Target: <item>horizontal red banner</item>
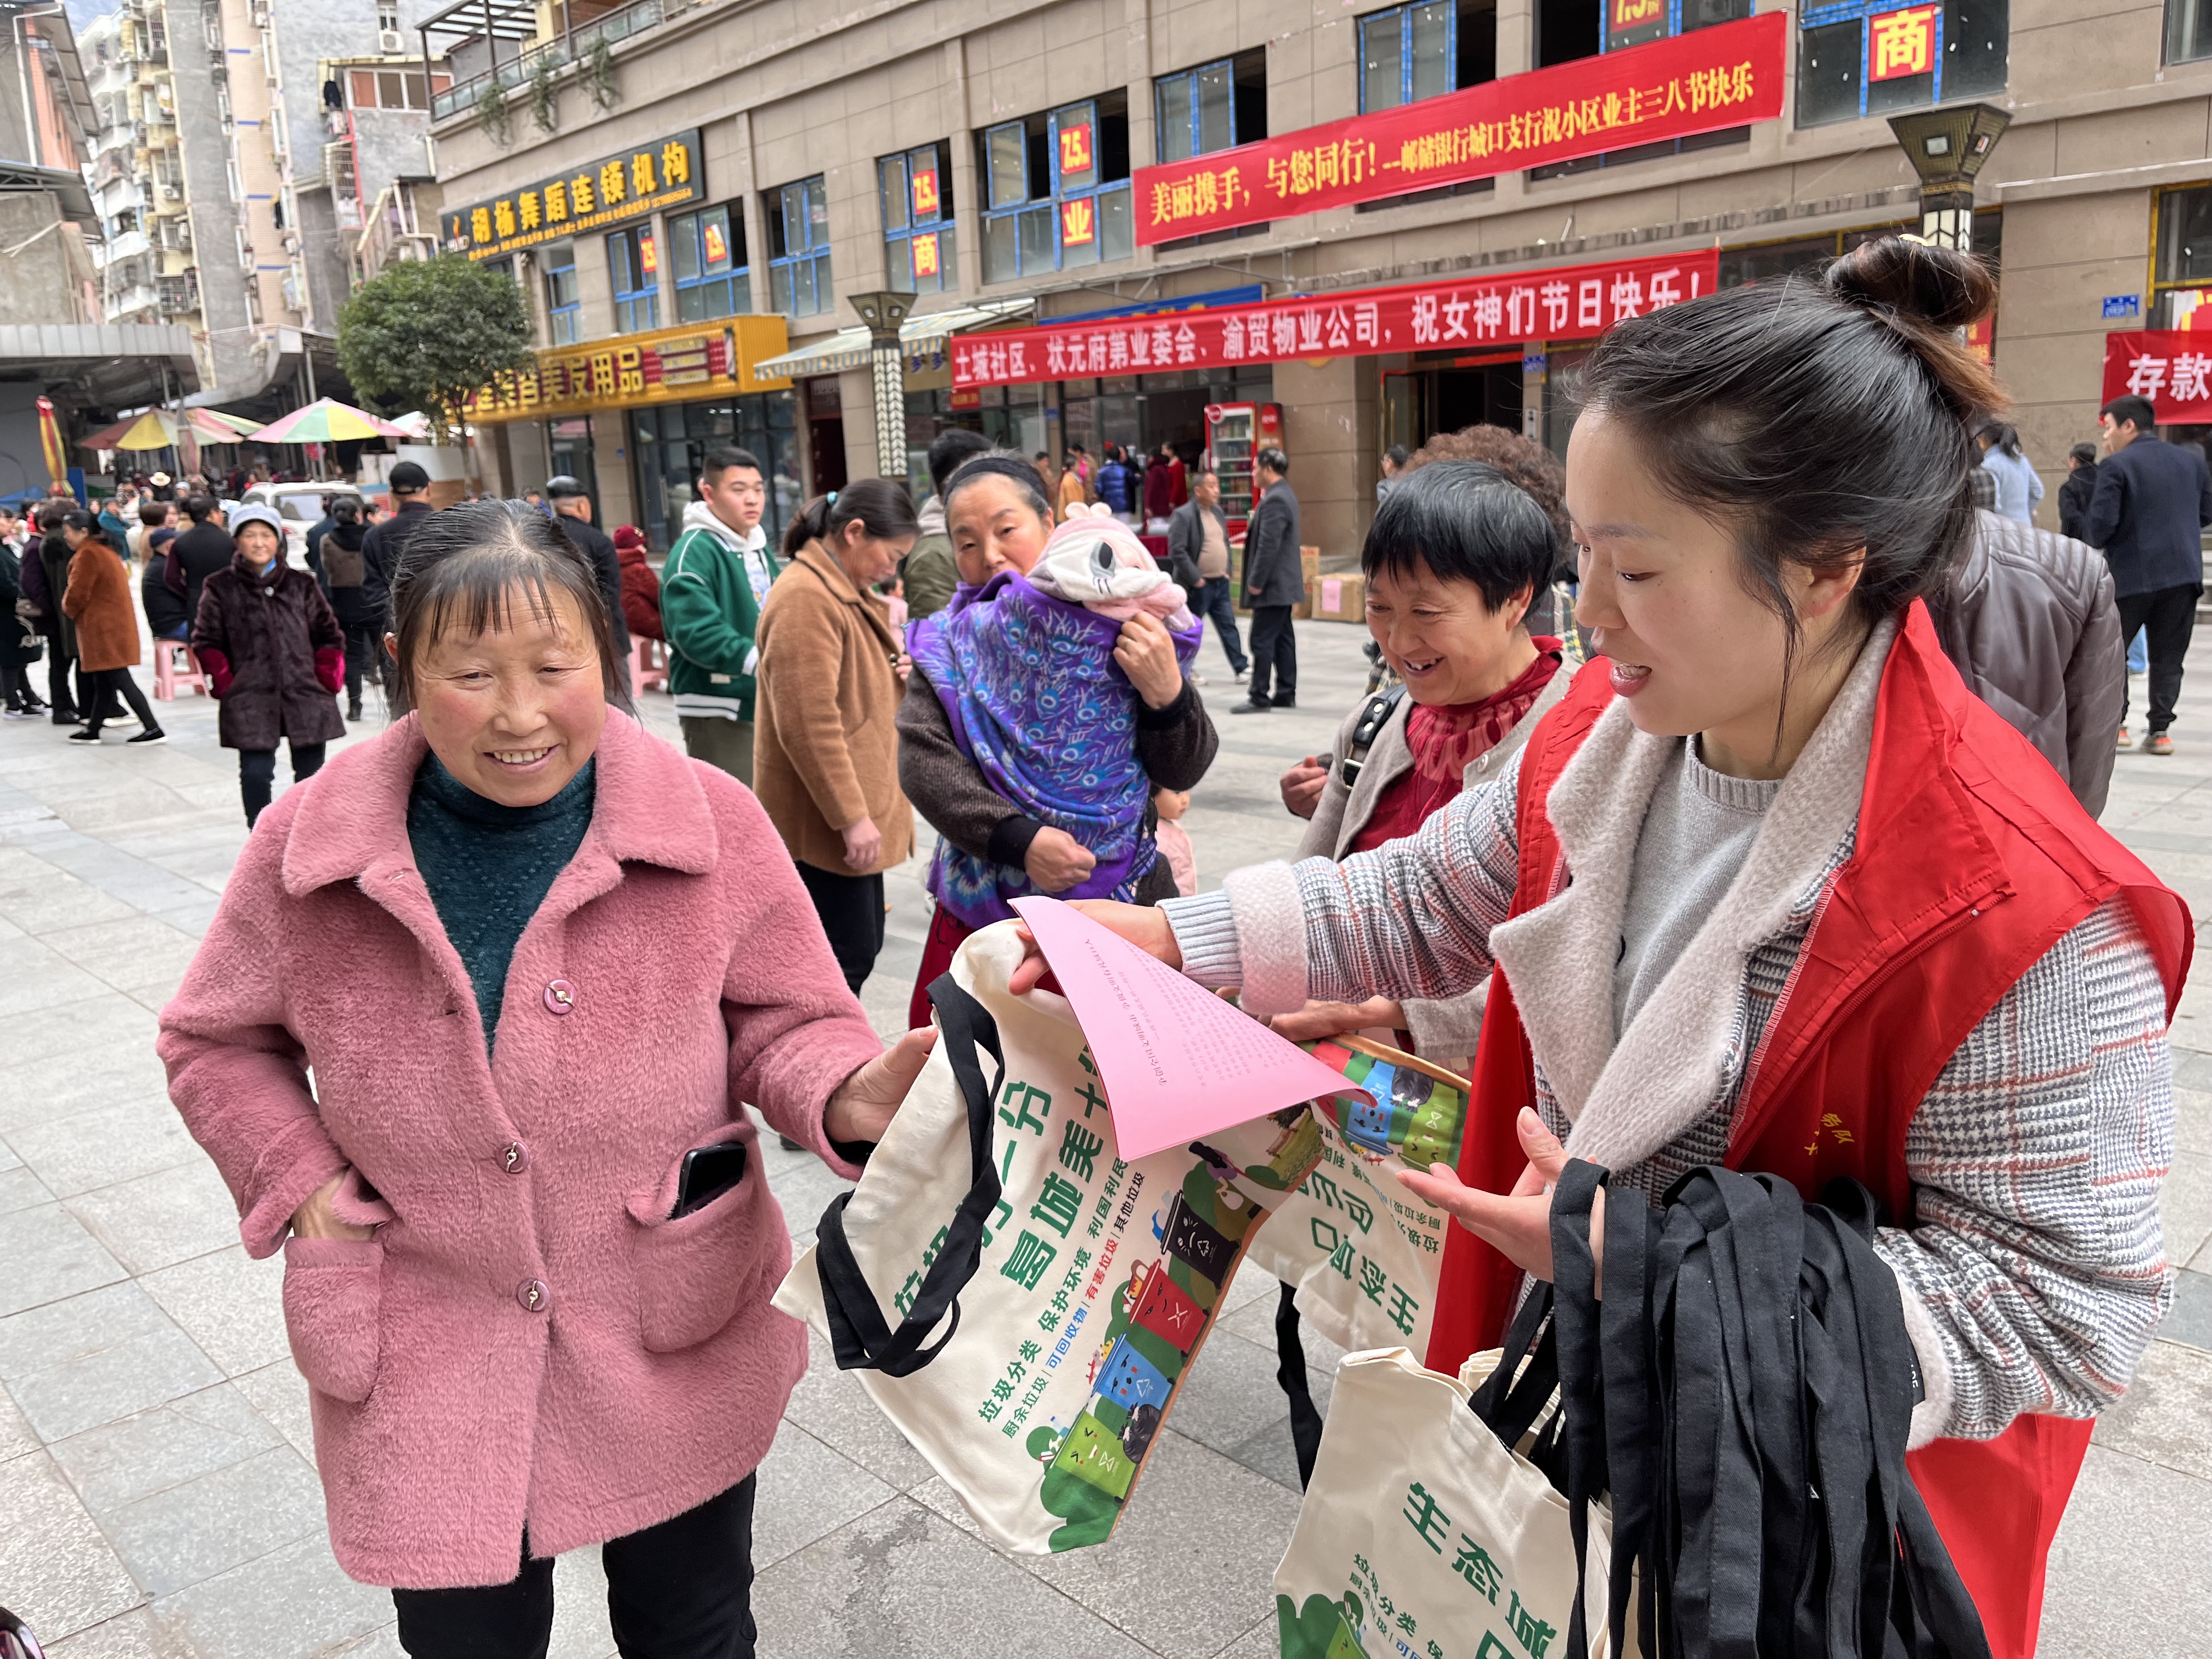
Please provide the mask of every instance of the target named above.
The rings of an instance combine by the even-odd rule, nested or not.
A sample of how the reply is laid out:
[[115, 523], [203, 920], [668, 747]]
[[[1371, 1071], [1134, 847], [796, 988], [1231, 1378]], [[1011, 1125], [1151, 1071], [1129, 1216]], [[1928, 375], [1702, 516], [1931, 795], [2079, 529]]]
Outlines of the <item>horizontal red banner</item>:
[[1716, 287], [1718, 254], [1710, 250], [1685, 255], [1638, 258], [1461, 281], [1281, 300], [1257, 305], [956, 337], [951, 344], [953, 385], [962, 388], [1285, 361], [1431, 350], [1521, 342], [1570, 342], [1594, 337], [1615, 322], [1709, 293]]
[[1146, 245], [1357, 204], [1780, 117], [1786, 71], [1788, 14], [1778, 11], [1486, 82], [1468, 89], [1182, 161], [1135, 170], [1136, 241]]
[[2104, 371], [2103, 401], [2130, 394], [2150, 400], [2159, 423], [2212, 424], [2212, 329], [2108, 332]]

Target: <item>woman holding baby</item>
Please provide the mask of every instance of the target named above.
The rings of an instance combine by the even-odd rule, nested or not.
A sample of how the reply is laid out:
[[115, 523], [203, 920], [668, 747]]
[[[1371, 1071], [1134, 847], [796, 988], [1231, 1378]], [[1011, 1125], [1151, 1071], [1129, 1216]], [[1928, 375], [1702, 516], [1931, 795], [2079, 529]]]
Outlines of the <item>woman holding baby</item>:
[[1157, 851], [1151, 796], [1156, 787], [1188, 791], [1204, 775], [1218, 748], [1218, 733], [1186, 674], [1202, 635], [1181, 590], [1158, 568], [1133, 532], [1108, 514], [1080, 514], [1057, 527], [1034, 468], [1018, 456], [994, 453], [965, 462], [945, 487], [945, 519], [962, 582], [947, 609], [908, 628], [913, 668], [897, 716], [900, 781], [907, 796], [941, 835], [927, 884], [938, 902], [909, 1012], [914, 1024], [929, 1024], [928, 989], [969, 932], [1012, 915], [1007, 900], [1033, 893], [1151, 904], [1176, 893], [1174, 872]]

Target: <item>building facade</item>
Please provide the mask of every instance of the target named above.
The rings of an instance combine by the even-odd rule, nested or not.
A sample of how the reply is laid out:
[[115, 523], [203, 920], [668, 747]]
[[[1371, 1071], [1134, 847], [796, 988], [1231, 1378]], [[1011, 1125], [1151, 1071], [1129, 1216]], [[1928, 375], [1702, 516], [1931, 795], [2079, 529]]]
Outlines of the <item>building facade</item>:
[[[1210, 408], [1277, 405], [1310, 538], [1335, 563], [1357, 553], [1383, 449], [1480, 419], [1562, 443], [1580, 341], [1553, 336], [1535, 307], [1478, 338], [1353, 342], [1235, 366], [1125, 365], [1051, 380], [953, 387], [945, 337], [1192, 302], [1217, 306], [1595, 266], [1626, 257], [1717, 251], [1723, 285], [1814, 267], [1865, 237], [1919, 226], [1919, 182], [1887, 118], [1919, 109], [1985, 102], [2011, 118], [1976, 181], [1975, 248], [1999, 265], [2002, 300], [1988, 340], [2027, 448], [2055, 487], [2069, 443], [2094, 436], [2108, 331], [2185, 314], [2212, 284], [2212, 1], [1802, 0], [1763, 27], [1759, 100], [1729, 109], [1746, 81], [1678, 80], [1705, 114], [1565, 153], [1518, 123], [1472, 121], [1386, 152], [1366, 137], [1488, 99], [1501, 111], [1527, 93], [1611, 130], [1599, 93], [1637, 96], [1636, 67], [1755, 31], [1753, 0], [1465, 0], [1240, 8], [1185, 0], [912, 0], [830, 24], [794, 0], [644, 0], [552, 30], [477, 2], [438, 19], [459, 79], [432, 111], [450, 246], [503, 261], [528, 290], [549, 349], [753, 311], [782, 316], [793, 348], [766, 365], [793, 383], [761, 431], [805, 489], [878, 469], [873, 393], [848, 298], [887, 289], [915, 296], [906, 340], [907, 446], [919, 451], [944, 423], [971, 425], [1027, 450], [1206, 441]], [[694, 131], [702, 175], [681, 201], [610, 217], [603, 189], [573, 212], [575, 179]], [[595, 415], [586, 432], [505, 410], [510, 457], [586, 443], [603, 478], [671, 465], [658, 428]], [[1276, 206], [1255, 222], [1209, 215], [1210, 191], [1249, 201], [1269, 161], [1283, 168]], [[1157, 239], [1181, 210], [1156, 185], [1202, 175], [1190, 234]], [[514, 234], [475, 235], [476, 204], [515, 216]], [[564, 179], [562, 222], [547, 221], [544, 185]], [[535, 185], [538, 223], [520, 224], [521, 193]]]

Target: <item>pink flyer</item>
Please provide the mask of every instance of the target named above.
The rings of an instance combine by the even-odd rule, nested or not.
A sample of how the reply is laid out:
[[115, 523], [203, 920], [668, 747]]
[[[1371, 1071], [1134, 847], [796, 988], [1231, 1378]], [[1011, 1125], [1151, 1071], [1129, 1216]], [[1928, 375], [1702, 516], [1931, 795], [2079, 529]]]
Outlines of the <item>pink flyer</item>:
[[1106, 1093], [1121, 1157], [1140, 1158], [1323, 1096], [1364, 1096], [1334, 1069], [1060, 900], [1032, 896], [1012, 901], [1012, 907], [1029, 927], [1084, 1030]]

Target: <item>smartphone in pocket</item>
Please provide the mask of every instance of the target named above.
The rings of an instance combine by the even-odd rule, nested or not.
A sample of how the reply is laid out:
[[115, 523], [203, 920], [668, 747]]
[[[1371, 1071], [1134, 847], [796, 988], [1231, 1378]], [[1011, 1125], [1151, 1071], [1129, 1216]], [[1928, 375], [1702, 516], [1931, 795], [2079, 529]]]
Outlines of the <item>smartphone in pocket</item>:
[[679, 1218], [695, 1212], [738, 1185], [744, 1178], [747, 1167], [748, 1148], [741, 1142], [727, 1142], [692, 1149], [685, 1153], [680, 1170], [678, 1192], [670, 1218]]

